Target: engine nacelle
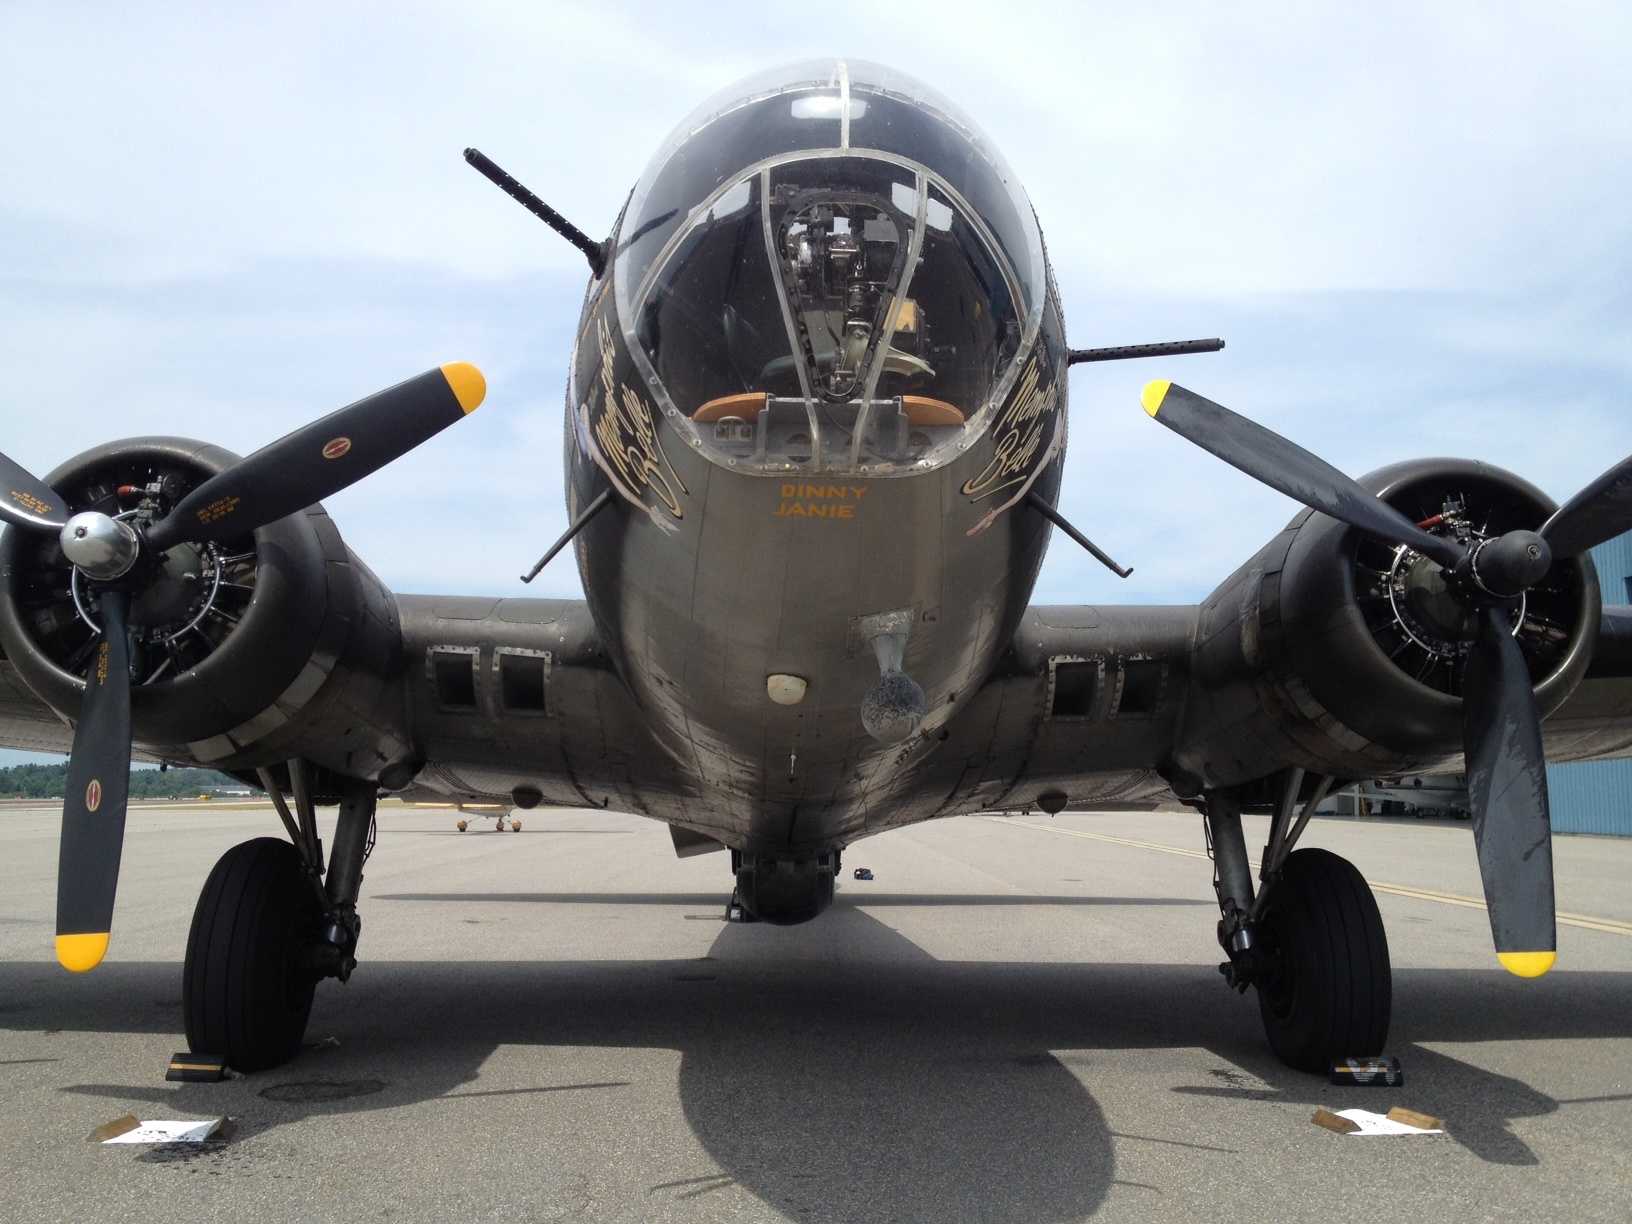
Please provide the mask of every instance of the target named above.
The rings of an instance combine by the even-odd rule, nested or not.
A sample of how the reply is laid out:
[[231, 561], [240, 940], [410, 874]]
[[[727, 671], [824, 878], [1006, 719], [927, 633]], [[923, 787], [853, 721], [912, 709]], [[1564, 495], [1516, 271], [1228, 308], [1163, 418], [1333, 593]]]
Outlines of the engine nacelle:
[[[134, 671], [131, 704], [134, 742], [149, 755], [240, 771], [300, 756], [340, 776], [390, 781], [410, 767], [397, 606], [389, 591], [346, 547], [327, 513], [316, 506], [219, 545], [179, 545], [165, 555], [164, 578], [138, 593], [132, 606]], [[12, 529], [0, 541], [0, 646], [35, 694], [65, 716], [77, 719], [87, 666], [97, 639], [93, 602], [53, 536]], [[119, 513], [122, 488], [161, 485], [170, 504], [238, 458], [217, 446], [156, 436], [108, 443], [73, 458], [45, 478], [74, 508]]]
[[[1185, 792], [1261, 779], [1287, 763], [1346, 779], [1460, 768], [1462, 745], [1461, 673], [1472, 622], [1459, 623], [1460, 607], [1446, 597], [1438, 567], [1406, 549], [1384, 543], [1307, 509], [1206, 599], [1200, 610], [1189, 697], [1173, 760], [1175, 785]], [[1537, 529], [1556, 506], [1543, 493], [1518, 477], [1487, 464], [1453, 459], [1428, 459], [1388, 466], [1359, 480], [1412, 520], [1425, 523], [1459, 505], [1453, 518], [1476, 536], [1494, 537], [1515, 528]], [[1562, 704], [1585, 674], [1600, 622], [1601, 604], [1595, 570], [1586, 556], [1557, 562], [1523, 602], [1515, 633], [1531, 669], [1538, 707], [1544, 718]]]

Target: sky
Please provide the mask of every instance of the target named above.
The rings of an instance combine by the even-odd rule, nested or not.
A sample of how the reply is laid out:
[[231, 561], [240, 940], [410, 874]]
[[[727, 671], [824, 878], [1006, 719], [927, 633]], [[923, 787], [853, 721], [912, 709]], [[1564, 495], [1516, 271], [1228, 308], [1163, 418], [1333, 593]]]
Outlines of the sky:
[[740, 77], [778, 63], [841, 54], [897, 66], [954, 99], [1003, 152], [1037, 207], [1063, 298], [1075, 347], [1222, 335], [1222, 354], [1076, 368], [1063, 512], [1135, 574], [1120, 581], [1062, 538], [1052, 544], [1037, 591], [1038, 602], [1188, 603], [1201, 598], [1290, 518], [1295, 506], [1150, 422], [1137, 404], [1145, 380], [1167, 376], [1266, 423], [1355, 475], [1409, 456], [1479, 457], [1518, 472], [1561, 500], [1632, 449], [1632, 10], [1623, 4], [1053, 4], [827, 0], [815, 7], [716, 0], [707, 7], [609, 3], [386, 5], [41, 4], [7, 0], [0, 26], [0, 362], [7, 373], [0, 449], [38, 474], [101, 440], [178, 433], [246, 453], [321, 414], [446, 360], [472, 360], [489, 378], [483, 409], [422, 448], [326, 503], [350, 546], [396, 591], [579, 596], [575, 567], [558, 560], [528, 589], [517, 577], [565, 526], [560, 421], [568, 348], [587, 276], [581, 256], [462, 163], [461, 149], [476, 144], [590, 234], [604, 234], [651, 152], [696, 103]]

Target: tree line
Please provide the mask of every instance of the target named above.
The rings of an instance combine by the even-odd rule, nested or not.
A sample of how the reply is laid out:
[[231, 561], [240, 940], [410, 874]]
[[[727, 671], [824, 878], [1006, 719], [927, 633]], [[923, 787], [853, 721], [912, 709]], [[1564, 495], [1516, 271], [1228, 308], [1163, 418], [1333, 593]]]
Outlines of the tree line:
[[[154, 768], [131, 770], [129, 795], [132, 799], [192, 797], [221, 788], [243, 788], [243, 783], [218, 771], [195, 768], [172, 768], [164, 770]], [[61, 798], [65, 794], [66, 762], [54, 764], [23, 764], [0, 768], [0, 798]]]

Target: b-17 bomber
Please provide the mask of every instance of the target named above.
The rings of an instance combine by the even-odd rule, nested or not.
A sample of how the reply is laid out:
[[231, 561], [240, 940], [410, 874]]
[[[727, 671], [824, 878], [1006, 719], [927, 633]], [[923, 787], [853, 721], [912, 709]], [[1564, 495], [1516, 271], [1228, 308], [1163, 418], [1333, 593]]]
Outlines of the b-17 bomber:
[[[1012, 168], [959, 108], [899, 71], [828, 59], [761, 73], [702, 105], [658, 148], [604, 241], [589, 237], [476, 148], [465, 159], [582, 252], [591, 271], [570, 360], [565, 415], [567, 532], [540, 564], [571, 548], [583, 600], [398, 594], [377, 579], [319, 503], [459, 423], [488, 395], [481, 372], [452, 360], [314, 421], [244, 458], [202, 441], [147, 435], [98, 444], [39, 477], [0, 457], [0, 746], [71, 753], [60, 853], [55, 952], [67, 971], [91, 971], [109, 951], [131, 758], [211, 767], [266, 790], [279, 821], [226, 853], [203, 883], [182, 968], [187, 1043], [244, 1071], [279, 1066], [299, 1051], [318, 983], [352, 975], [365, 948], [357, 902], [380, 797], [633, 812], [669, 826], [677, 855], [718, 854], [723, 905], [734, 918], [784, 925], [818, 920], [831, 903], [843, 856], [862, 839], [944, 816], [1190, 804], [1205, 818], [1226, 984], [1256, 993], [1269, 1045], [1295, 1069], [1383, 1052], [1391, 1022], [1391, 960], [1376, 900], [1352, 863], [1299, 842], [1317, 805], [1336, 787], [1386, 775], [1464, 771], [1496, 957], [1523, 978], [1544, 975], [1556, 950], [1546, 764], [1632, 752], [1632, 608], [1603, 605], [1588, 549], [1632, 527], [1632, 460], [1623, 460], [1560, 507], [1523, 477], [1472, 459], [1420, 458], [1356, 478], [1203, 393], [1210, 340], [1073, 349], [1037, 215]], [[1293, 519], [1195, 606], [1038, 605], [1031, 600], [1046, 546], [1084, 547], [1120, 575], [1129, 572], [1059, 511], [1068, 458], [1068, 373], [1075, 363], [1184, 358], [1184, 383], [1157, 377], [1125, 405], [1300, 504]], [[1257, 873], [1245, 845], [1242, 812], [1272, 816]], [[315, 811], [338, 804], [337, 827], [324, 848]]]

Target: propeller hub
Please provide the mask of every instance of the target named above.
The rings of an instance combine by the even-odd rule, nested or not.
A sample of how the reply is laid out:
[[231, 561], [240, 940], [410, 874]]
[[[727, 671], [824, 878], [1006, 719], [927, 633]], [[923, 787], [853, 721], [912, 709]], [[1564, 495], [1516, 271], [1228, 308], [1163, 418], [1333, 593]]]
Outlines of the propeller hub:
[[100, 581], [113, 581], [127, 574], [135, 563], [140, 552], [140, 542], [134, 530], [124, 523], [96, 511], [86, 511], [73, 515], [62, 528], [59, 539], [63, 553], [71, 563], [91, 578]]
[[1485, 593], [1498, 599], [1515, 598], [1543, 579], [1552, 566], [1553, 554], [1546, 540], [1534, 531], [1514, 530], [1480, 544], [1468, 556], [1468, 569], [1474, 584]]

